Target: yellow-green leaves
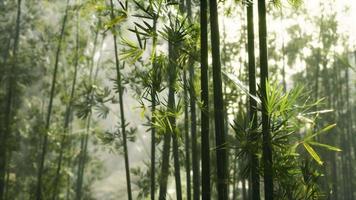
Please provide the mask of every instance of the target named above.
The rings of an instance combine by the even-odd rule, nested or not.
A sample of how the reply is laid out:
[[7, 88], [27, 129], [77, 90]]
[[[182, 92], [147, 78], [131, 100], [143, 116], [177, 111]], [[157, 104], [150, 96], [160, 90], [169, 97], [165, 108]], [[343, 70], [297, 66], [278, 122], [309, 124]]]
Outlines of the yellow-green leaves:
[[135, 63], [137, 60], [141, 58], [141, 57], [144, 52], [144, 48], [142, 48], [133, 42], [128, 39], [124, 38], [122, 38], [122, 44], [126, 47], [121, 51], [120, 55], [123, 60], [126, 60], [130, 62], [131, 63]]
[[309, 142], [309, 144], [316, 146], [324, 147], [325, 148], [332, 151], [336, 151], [338, 152], [342, 151], [342, 150], [336, 147], [325, 144], [314, 142]]
[[303, 87], [299, 86], [297, 86], [291, 90], [287, 92], [284, 92], [282, 87], [275, 82], [273, 83], [269, 83], [268, 80], [266, 84], [267, 102], [266, 109], [268, 113], [268, 114], [276, 116], [282, 116], [294, 109], [298, 104], [297, 104], [299, 99], [300, 100], [302, 96], [304, 89]]
[[335, 126], [336, 128], [336, 124], [333, 124], [329, 125], [325, 127], [319, 131], [318, 132], [319, 134], [322, 133], [326, 132], [334, 128]]
[[121, 12], [120, 15], [117, 16], [109, 21], [105, 23], [104, 27], [106, 28], [104, 29], [110, 29], [124, 21], [127, 17], [127, 13], [125, 12]]
[[159, 134], [164, 134], [168, 132], [173, 133], [174, 131], [169, 119], [170, 117], [174, 117], [175, 115], [175, 113], [167, 111], [161, 110], [157, 110], [157, 111], [153, 113], [154, 119], [155, 117], [155, 121], [152, 125], [157, 129]]
[[303, 145], [310, 155], [318, 164], [322, 165], [323, 163], [320, 157], [319, 156], [309, 144], [305, 143], [303, 143]]
[[305, 138], [304, 137], [304, 142], [308, 142], [313, 138], [332, 129], [332, 128], [336, 127], [336, 124], [333, 124], [329, 125], [320, 130], [313, 134], [308, 136]]
[[332, 124], [327, 126], [326, 126], [320, 130], [315, 133], [305, 137], [304, 139], [301, 143], [310, 155], [318, 164], [322, 165], [323, 163], [320, 157], [312, 147], [312, 146], [316, 146], [325, 148], [329, 150], [334, 151], [340, 152], [341, 150], [342, 149], [325, 144], [319, 143], [311, 140], [313, 139], [313, 138], [322, 133], [324, 133], [330, 130], [336, 126], [336, 124]]

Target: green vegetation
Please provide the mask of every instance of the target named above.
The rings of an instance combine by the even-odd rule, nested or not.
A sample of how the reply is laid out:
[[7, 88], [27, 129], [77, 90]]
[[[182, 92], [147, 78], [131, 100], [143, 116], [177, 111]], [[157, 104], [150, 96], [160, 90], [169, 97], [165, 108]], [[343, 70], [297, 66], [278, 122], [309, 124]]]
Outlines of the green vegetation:
[[354, 3], [345, 1], [257, 0], [232, 1], [202, 0], [179, 0], [175, 1], [153, 0], [69, 0], [63, 1], [1, 0], [0, 8], [0, 200], [122, 199], [233, 200], [280, 200], [351, 200], [356, 198], [355, 162], [356, 158], [355, 88], [356, 46], [355, 38], [356, 28], [349, 23], [356, 12]]

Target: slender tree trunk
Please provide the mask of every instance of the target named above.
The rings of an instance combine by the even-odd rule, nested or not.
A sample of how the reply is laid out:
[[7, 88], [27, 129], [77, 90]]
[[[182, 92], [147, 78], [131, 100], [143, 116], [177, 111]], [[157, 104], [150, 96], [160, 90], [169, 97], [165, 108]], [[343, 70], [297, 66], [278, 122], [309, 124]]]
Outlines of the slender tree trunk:
[[[176, 91], [175, 88], [177, 72], [177, 58], [178, 58], [176, 46], [174, 46], [178, 44], [171, 44], [170, 42], [169, 47], [170, 48], [169, 53], [172, 55], [168, 56], [171, 58], [169, 68], [170, 66], [169, 79], [169, 89], [168, 104], [168, 108], [170, 112], [175, 113], [176, 108], [175, 107], [175, 95]], [[174, 165], [174, 170], [176, 186], [176, 194], [177, 200], [182, 200], [181, 183], [180, 168], [179, 157], [178, 140], [178, 136], [176, 130], [176, 116], [174, 116], [174, 115], [169, 117], [169, 119], [172, 129], [170, 133], [172, 137], [173, 141], [173, 148], [172, 146], [173, 151]]]
[[63, 156], [64, 153], [68, 130], [71, 119], [74, 96], [76, 88], [77, 74], [78, 65], [79, 57], [79, 27], [79, 12], [78, 10], [76, 14], [77, 20], [76, 29], [76, 44], [75, 53], [74, 70], [73, 79], [72, 83], [70, 96], [68, 104], [66, 109], [64, 123], [64, 134], [62, 137], [60, 145], [60, 149], [55, 178], [53, 189], [52, 200], [55, 200], [58, 194], [58, 184], [60, 181], [60, 177], [62, 164]]
[[264, 174], [264, 178], [265, 200], [273, 200], [273, 179], [272, 156], [272, 149], [270, 129], [270, 123], [269, 114], [267, 110], [267, 104], [268, 104], [267, 100], [266, 85], [268, 81], [268, 69], [267, 46], [267, 36], [266, 13], [266, 5], [265, 0], [258, 0], [259, 27], [259, 32], [260, 54], [260, 62], [261, 70], [260, 68], [261, 83], [262, 109], [262, 125], [263, 143], [262, 148], [263, 146], [263, 158]]
[[[80, 148], [80, 152], [78, 161], [77, 174], [76, 186], [75, 191], [76, 199], [81, 199], [82, 197], [82, 191], [84, 175], [87, 157], [87, 148], [89, 137], [91, 125], [92, 116], [92, 112], [90, 112], [87, 118], [86, 124], [85, 135], [81, 136]], [[89, 75], [89, 84], [92, 85], [97, 80], [98, 72], [101, 58], [100, 56], [96, 65], [96, 70], [95, 74], [93, 73], [94, 69], [94, 56], [96, 52], [96, 48], [99, 31], [100, 24], [101, 22], [99, 21], [98, 29], [95, 36], [94, 42], [94, 46], [92, 54], [92, 59], [93, 59], [91, 63]], [[102, 38], [101, 44], [100, 55], [101, 55], [102, 50], [105, 37], [105, 34]], [[88, 94], [88, 98], [92, 99], [94, 94], [92, 93]]]
[[[181, 180], [180, 171], [179, 152], [178, 141], [178, 137], [176, 131], [173, 131], [172, 135], [173, 143], [173, 150], [174, 166], [174, 170], [176, 186], [176, 196], [177, 200], [182, 200]], [[176, 121], [175, 117], [172, 117], [171, 121], [172, 127], [176, 127]]]
[[239, 189], [239, 171], [238, 166], [239, 160], [237, 155], [239, 150], [237, 149], [235, 149], [231, 152], [233, 152], [232, 164], [233, 166], [233, 179], [232, 196], [232, 200], [236, 200], [238, 199]]
[[[255, 59], [254, 44], [254, 40], [253, 5], [253, 1], [247, 5], [247, 14], [248, 48], [248, 58], [249, 90], [249, 94], [256, 96], [256, 80]], [[254, 152], [250, 155], [251, 169], [250, 175], [251, 189], [252, 200], [260, 200], [260, 187], [258, 170], [259, 166], [259, 162], [257, 154], [257, 147]], [[250, 114], [249, 115], [251, 126], [250, 140], [258, 147], [257, 140], [258, 142], [257, 129], [258, 125], [257, 118], [257, 103], [255, 99], [249, 96], [249, 110]]]
[[[177, 200], [182, 200], [181, 181], [180, 170], [179, 151], [178, 138], [178, 134], [176, 130], [176, 116], [170, 116], [169, 119], [172, 129], [170, 135], [172, 135], [173, 144], [172, 148], [173, 150], [174, 166], [174, 170], [176, 186], [176, 196]], [[170, 47], [173, 48], [171, 51], [173, 55], [173, 61], [170, 65], [171, 69], [169, 80], [169, 91], [168, 104], [168, 108], [171, 112], [176, 113], [175, 110], [175, 96], [174, 96], [176, 92], [175, 89], [177, 69], [176, 58], [177, 60], [176, 52], [177, 54], [175, 47]]]
[[[9, 115], [5, 117], [4, 123], [0, 128], [0, 182], [0, 200], [5, 199], [7, 199], [8, 190], [9, 186], [9, 173], [10, 169], [9, 168], [11, 160], [11, 152], [12, 151], [7, 148], [7, 142], [9, 135], [8, 135], [10, 131], [6, 130], [10, 128], [11, 126], [8, 128], [7, 126], [11, 124], [13, 122], [7, 122], [5, 121], [11, 120], [11, 106], [6, 105], [12, 102], [7, 99], [6, 103], [5, 108], [10, 109], [10, 112], [6, 111]], [[7, 62], [10, 52], [11, 37], [12, 35], [10, 30], [9, 39], [7, 42], [6, 49], [4, 52], [3, 58], [3, 62], [1, 67], [5, 68], [7, 63]], [[11, 72], [8, 80], [9, 80], [8, 84], [12, 84], [11, 83], [12, 74]], [[9, 88], [8, 95], [11, 90], [10, 88]]]
[[[71, 183], [71, 180], [70, 175], [67, 175], [67, 179], [66, 182], [67, 180], [66, 185], [66, 199], [69, 200], [70, 198]], [[68, 161], [68, 165], [69, 167], [71, 163], [69, 159]]]
[[244, 179], [242, 179], [242, 200], [247, 200], [247, 195], [246, 184], [246, 180]]
[[[237, 196], [238, 192], [237, 194], [238, 186], [237, 188], [238, 183], [237, 178], [238, 173], [237, 170], [237, 159], [234, 159], [234, 162], [232, 162], [233, 166], [233, 176], [232, 191], [232, 200], [236, 200], [237, 198]], [[234, 153], [235, 155], [235, 152]]]
[[354, 186], [353, 176], [354, 176], [352, 163], [351, 161], [355, 158], [352, 158], [352, 151], [351, 147], [352, 147], [353, 136], [351, 132], [352, 130], [352, 122], [353, 122], [351, 109], [350, 100], [350, 96], [349, 77], [349, 70], [347, 67], [345, 70], [345, 80], [346, 84], [345, 89], [346, 89], [345, 93], [346, 103], [346, 111], [345, 115], [346, 119], [345, 118], [346, 128], [346, 132], [348, 139], [346, 140], [348, 148], [347, 157], [348, 155], [347, 163], [348, 161], [348, 174], [349, 182], [348, 186], [350, 191], [350, 195], [349, 199], [352, 200], [354, 199], [354, 195], [353, 191], [355, 187]]
[[[343, 101], [344, 101], [343, 97], [342, 82], [342, 78], [340, 72], [340, 66], [341, 65], [337, 64], [334, 69], [335, 78], [336, 82], [336, 87], [338, 92], [335, 93], [336, 97], [335, 96], [336, 102], [336, 108], [335, 117], [337, 120], [337, 124], [339, 124], [342, 128], [343, 119], [342, 119]], [[341, 156], [340, 172], [342, 179], [341, 177], [342, 182], [340, 188], [341, 192], [339, 198], [342, 199], [347, 199], [348, 192], [347, 189], [348, 182], [347, 180], [348, 178], [346, 173], [347, 169], [346, 162], [346, 156], [344, 152]], [[341, 147], [344, 151], [348, 148], [344, 145], [346, 144], [345, 135], [341, 128], [339, 132], [338, 130], [338, 134], [340, 134], [340, 142]]]
[[197, 141], [196, 120], [196, 112], [194, 84], [194, 70], [193, 66], [195, 65], [193, 63], [190, 59], [188, 62], [190, 66], [189, 67], [189, 77], [190, 81], [189, 86], [190, 105], [191, 111], [190, 109], [191, 115], [191, 120], [190, 118], [191, 124], [191, 133], [192, 149], [191, 154], [192, 152], [192, 159], [193, 179], [193, 199], [195, 200], [199, 200], [200, 196], [200, 192], [199, 165], [199, 161], [198, 148]]
[[[191, 119], [190, 117], [191, 123], [191, 139], [192, 147], [191, 152], [192, 156], [192, 160], [193, 182], [193, 199], [195, 200], [199, 200], [200, 196], [200, 175], [199, 158], [199, 154], [197, 140], [196, 121], [197, 123], [196, 116], [196, 106], [194, 80], [195, 75], [194, 68], [194, 60], [191, 58], [188, 59], [189, 75], [189, 83], [190, 109]], [[192, 15], [191, 0], [187, 0], [187, 14], [189, 22], [191, 23], [192, 17]]]
[[202, 200], [211, 200], [210, 179], [210, 160], [209, 127], [209, 97], [208, 74], [208, 15], [207, 17], [208, 9], [207, 0], [200, 0], [200, 18], [201, 34], [200, 32], [201, 46], [200, 52], [201, 60], [201, 99], [202, 103], [201, 114], [201, 141], [202, 163]]
[[193, 0], [185, 0], [187, 1], [186, 4], [187, 8], [186, 6], [187, 11], [187, 15], [189, 20], [191, 20], [192, 16], [192, 10], [191, 1]]
[[215, 133], [216, 147], [217, 176], [217, 182], [218, 200], [224, 200], [228, 199], [228, 180], [227, 157], [227, 148], [224, 121], [224, 106], [222, 90], [221, 66], [220, 59], [220, 41], [218, 19], [217, 4], [216, 0], [210, 0], [210, 12], [211, 34], [212, 55], [213, 75], [214, 106]]
[[[184, 90], [183, 94], [184, 102], [184, 140], [185, 160], [186, 181], [186, 193], [187, 191], [186, 198], [187, 200], [191, 200], [191, 159], [191, 155], [189, 155], [193, 152], [189, 150], [192, 148], [190, 146], [190, 142], [191, 140], [189, 134], [189, 117], [188, 106], [189, 108], [188, 99], [188, 92], [187, 92], [189, 89], [187, 81], [187, 74], [185, 69], [183, 69], [183, 84]], [[190, 0], [188, 0], [185, 4], [185, 0], [180, 0], [179, 5], [179, 10], [183, 15], [187, 10], [191, 9], [191, 4]], [[191, 16], [191, 12], [188, 17], [189, 21]], [[187, 6], [188, 8], [185, 7]]]
[[77, 173], [76, 172], [77, 178], [75, 188], [75, 195], [76, 199], [81, 200], [82, 194], [82, 179], [83, 181], [82, 172], [81, 174], [82, 170], [83, 162], [84, 158], [83, 160], [85, 138], [89, 133], [87, 132], [89, 131], [87, 127], [89, 127], [88, 125], [89, 121], [88, 121], [91, 117], [91, 113], [90, 113], [87, 119], [86, 126], [86, 131], [84, 136], [83, 134], [80, 138], [80, 150], [78, 158]]
[[[155, 200], [155, 175], [155, 155], [156, 155], [155, 151], [156, 145], [156, 131], [154, 125], [152, 125], [151, 128], [151, 184], [150, 190], [151, 196], [151, 200]], [[152, 114], [151, 119], [151, 124], [153, 124], [155, 123], [155, 119], [154, 114], [156, 109], [156, 105], [155, 92], [156, 94], [154, 87], [152, 87], [151, 92], [151, 106], [152, 104], [151, 110]]]
[[44, 133], [40, 160], [38, 174], [37, 178], [36, 193], [36, 200], [41, 200], [42, 198], [42, 179], [44, 168], [45, 161], [48, 145], [48, 132], [50, 128], [50, 122], [52, 111], [53, 101], [55, 94], [55, 90], [57, 75], [59, 59], [62, 45], [62, 41], [64, 37], [64, 33], [67, 20], [68, 13], [69, 7], [69, 0], [67, 0], [67, 3], [65, 12], [64, 17], [62, 23], [61, 31], [58, 42], [56, 54], [55, 59], [54, 70], [52, 80], [49, 103], [48, 108], [45, 125], [45, 131]]
[[[171, 137], [172, 137], [169, 133], [165, 133], [164, 137], [163, 138], [163, 148], [162, 159], [161, 170], [160, 185], [159, 196], [159, 200], [165, 200], [166, 198], [168, 182], [169, 173], [169, 169], [170, 149]], [[169, 73], [169, 84], [168, 105], [168, 109], [172, 107], [172, 105], [174, 98], [174, 87], [172, 87], [171, 83], [173, 79], [173, 76], [175, 76], [175, 72], [172, 70], [172, 66], [174, 69], [173, 62], [171, 62], [175, 59], [173, 57], [171, 43], [169, 43], [169, 66], [171, 67], [168, 73]], [[169, 121], [171, 124], [171, 118], [170, 116]], [[176, 128], [172, 125], [171, 126], [172, 128]], [[172, 110], [168, 110], [171, 111], [172, 113]]]
[[[7, 144], [8, 139], [11, 133], [12, 117], [13, 111], [12, 111], [14, 92], [14, 88], [16, 84], [16, 79], [14, 78], [17, 65], [17, 56], [19, 40], [20, 31], [21, 11], [21, 0], [17, 0], [17, 10], [16, 25], [14, 41], [12, 52], [13, 59], [12, 60], [11, 67], [8, 74], [7, 94], [5, 104], [5, 112], [4, 127], [5, 127], [4, 131], [0, 130], [1, 131], [0, 144], [0, 194], [0, 200], [2, 200], [4, 196], [4, 190], [6, 182], [5, 178], [6, 170], [6, 163], [10, 161], [10, 157], [7, 157], [7, 153], [8, 149]], [[6, 53], [6, 57], [8, 57], [8, 53]]]
[[[183, 92], [184, 104], [184, 139], [185, 161], [186, 181], [186, 193], [187, 191], [186, 198], [187, 200], [191, 200], [192, 196], [191, 187], [191, 155], [190, 155], [192, 151], [190, 150], [191, 148], [190, 144], [191, 140], [189, 133], [189, 112], [188, 110], [189, 106], [188, 99], [188, 91], [189, 89], [187, 81], [187, 73], [185, 69], [183, 69], [183, 82], [184, 88]], [[191, 9], [191, 4], [190, 0], [186, 0], [188, 1], [186, 3], [185, 0], [180, 0], [180, 11], [181, 13], [185, 13], [187, 9], [186, 7], [188, 7], [188, 9]]]
[[[125, 164], [126, 178], [127, 186], [127, 190], [128, 200], [132, 200], [131, 180], [130, 175], [130, 170], [128, 154], [127, 144], [126, 125], [124, 113], [123, 98], [123, 92], [121, 83], [122, 83], [119, 63], [118, 52], [117, 41], [116, 37], [115, 26], [113, 28], [113, 35], [115, 54], [115, 60], [116, 66], [117, 80], [119, 96], [120, 115], [121, 121], [121, 129], [123, 144], [124, 156]], [[111, 20], [115, 19], [114, 11], [113, 6], [114, 8], [113, 2], [114, 1], [110, 0], [111, 6]]]
[[166, 198], [168, 181], [169, 171], [169, 165], [170, 151], [171, 135], [170, 135], [166, 133], [163, 138], [162, 162], [161, 167], [160, 187], [159, 194], [159, 200], [165, 200]]
[[[8, 135], [9, 133], [7, 126], [12, 122], [4, 122], [10, 120], [10, 116], [5, 116], [3, 121], [0, 126], [0, 200], [4, 199], [5, 198], [6, 199], [7, 182], [9, 170], [8, 165], [9, 167], [10, 160], [10, 156], [6, 155], [9, 152], [7, 146]], [[10, 30], [9, 38], [7, 42], [6, 49], [5, 51], [4, 49], [3, 62], [0, 66], [4, 69], [6, 68], [8, 56], [9, 56], [10, 52], [11, 37], [12, 37], [11, 31]], [[13, 101], [6, 100], [5, 104], [5, 108], [10, 110], [10, 113], [7, 109], [6, 113], [10, 114], [11, 112], [11, 106], [7, 105]], [[8, 90], [10, 90], [11, 91], [10, 87], [11, 81], [10, 81], [12, 77], [11, 73], [7, 73], [9, 74], [8, 82]], [[2, 74], [0, 78], [4, 78]], [[9, 91], [8, 92], [8, 98], [10, 97], [9, 95]], [[4, 191], [5, 189], [5, 193], [4, 195]]]
[[[85, 135], [81, 137], [80, 155], [79, 156], [77, 171], [76, 192], [75, 191], [76, 199], [80, 200], [82, 197], [82, 191], [84, 176], [85, 168], [87, 161], [87, 153], [88, 143], [91, 125], [92, 116], [92, 112], [90, 112], [87, 118], [86, 125]], [[94, 59], [90, 68], [89, 79], [90, 84], [94, 84], [97, 79], [100, 63], [101, 57], [99, 57], [96, 68], [96, 70], [95, 74], [93, 74], [94, 68]], [[93, 59], [96, 51], [96, 44], [97, 36], [96, 34], [92, 57]], [[101, 56], [102, 48], [104, 43], [105, 37], [105, 35], [103, 35], [101, 43], [101, 47], [100, 54]], [[88, 98], [94, 98], [93, 95], [93, 91], [89, 96]], [[100, 25], [97, 26], [100, 27]], [[99, 33], [98, 31], [97, 34]]]
[[331, 199], [338, 199], [338, 188], [337, 181], [338, 183], [337, 176], [337, 166], [336, 162], [337, 162], [335, 153], [332, 152], [331, 155], [332, 153], [332, 160], [331, 158], [332, 162], [331, 164], [332, 170], [332, 196], [333, 198]]
[[[337, 154], [333, 153], [333, 161], [335, 162], [332, 162], [333, 178], [333, 199], [339, 199], [339, 193], [338, 186], [341, 185], [337, 178], [338, 176], [337, 171], [341, 172], [340, 171], [338, 168], [336, 155]], [[333, 72], [334, 78], [330, 80], [332, 80], [332, 84], [336, 86], [336, 89], [338, 85], [338, 81], [337, 68], [338, 68], [336, 64], [334, 64], [333, 68]], [[338, 109], [338, 92], [337, 92], [333, 94], [332, 108]], [[335, 142], [340, 142], [340, 137], [336, 129], [334, 136], [335, 138]], [[337, 110], [336, 112], [333, 113], [333, 118], [337, 123], [338, 114]]]
[[[157, 36], [155, 35], [153, 36], [152, 45], [152, 53], [151, 58], [153, 59], [152, 62], [152, 76], [151, 97], [151, 116], [151, 147], [151, 186], [150, 190], [151, 196], [151, 200], [155, 200], [155, 188], [156, 184], [155, 179], [155, 170], [156, 144], [156, 129], [154, 125], [156, 120], [154, 115], [156, 110], [156, 91], [159, 87], [159, 83], [157, 80], [157, 69], [158, 71], [156, 64], [156, 54]], [[153, 30], [156, 35], [157, 18], [155, 18], [153, 22]]]
[[81, 137], [81, 145], [79, 158], [77, 172], [76, 192], [76, 199], [81, 200], [82, 198], [82, 191], [84, 176], [85, 167], [86, 163], [88, 142], [90, 133], [91, 122], [91, 118], [92, 114], [90, 113], [87, 118], [86, 125], [86, 129], [84, 137]]
[[184, 97], [184, 122], [185, 142], [185, 149], [186, 161], [185, 165], [186, 169], [186, 175], [187, 195], [187, 200], [191, 200], [191, 178], [190, 171], [191, 173], [190, 158], [190, 146], [189, 127], [189, 121], [188, 104], [188, 100], [187, 87], [188, 89], [187, 83], [186, 70], [183, 71]]
[[341, 171], [342, 183], [340, 187], [340, 189], [343, 191], [339, 194], [342, 194], [338, 197], [341, 199], [349, 200], [350, 198], [349, 182], [348, 167], [347, 158], [348, 160], [347, 153], [348, 152], [347, 137], [346, 130], [344, 129], [345, 125], [344, 120], [345, 120], [344, 116], [345, 104], [344, 106], [345, 101], [344, 96], [345, 98], [343, 87], [343, 83], [344, 77], [341, 76], [341, 67], [339, 63], [338, 62], [334, 72], [336, 81], [336, 100], [337, 98], [336, 115], [337, 123], [340, 127], [340, 129], [338, 133], [340, 134], [340, 139], [341, 147], [345, 153], [341, 154]]
[[[66, 174], [66, 189], [65, 187], [66, 193], [66, 199], [69, 200], [71, 195], [71, 190], [73, 187], [72, 181], [71, 178], [72, 178], [70, 174]], [[75, 169], [74, 164], [72, 156], [69, 157], [62, 162], [67, 162], [64, 165], [68, 167], [68, 169], [71, 169], [72, 173]], [[69, 140], [68, 143], [68, 151], [70, 155], [72, 155], [73, 147], [73, 141]], [[73, 125], [71, 122], [68, 129], [69, 130], [68, 134], [70, 135], [73, 131]], [[72, 115], [71, 117], [72, 119], [74, 115], [72, 111]]]
[[[339, 83], [338, 84], [339, 89], [336, 91], [340, 91], [338, 93], [338, 103], [339, 101], [338, 108], [338, 124], [340, 124], [341, 130], [340, 135], [341, 133], [341, 145], [342, 149], [346, 152], [348, 151], [347, 139], [347, 135], [345, 132], [344, 128], [345, 124], [343, 120], [345, 120], [343, 110], [344, 112], [344, 103], [345, 101], [343, 92], [342, 88], [343, 88], [342, 80], [343, 80], [341, 76], [340, 70], [338, 70]], [[349, 193], [350, 195], [349, 186], [349, 182], [348, 177], [349, 179], [348, 172], [347, 174], [349, 165], [348, 167], [347, 161], [348, 157], [347, 158], [347, 153], [343, 153], [341, 156], [342, 167], [343, 185], [343, 197], [345, 200], [349, 200]]]
[[[92, 116], [92, 112], [90, 112], [86, 119], [87, 119], [86, 124], [85, 135], [81, 136], [80, 151], [78, 162], [77, 173], [76, 187], [75, 190], [76, 199], [81, 199], [82, 197], [82, 191], [84, 175], [85, 169], [87, 152], [87, 148], [89, 137], [91, 125]], [[94, 46], [92, 54], [92, 58], [89, 75], [89, 84], [92, 85], [96, 80], [97, 79], [100, 62], [101, 57], [99, 57], [99, 59], [96, 65], [96, 70], [95, 74], [93, 74], [94, 68], [94, 56], [96, 52], [96, 47], [99, 33], [100, 21], [99, 22], [98, 29], [95, 36], [94, 42]], [[105, 34], [102, 38], [101, 44], [100, 55], [101, 55], [102, 48], [103, 42], [104, 44]], [[93, 95], [93, 92], [89, 94], [87, 98], [92, 99], [94, 94]]]
[[[324, 152], [327, 154], [324, 156], [328, 158], [327, 162], [331, 164], [330, 165], [329, 170], [327, 174], [330, 174], [325, 178], [327, 178], [326, 183], [326, 188], [325, 188], [327, 196], [327, 199], [338, 199], [336, 193], [337, 189], [336, 188], [337, 181], [336, 174], [336, 157], [335, 152]], [[334, 97], [335, 96], [332, 91], [331, 93], [331, 88], [330, 86], [334, 85], [334, 83], [335, 79], [330, 78], [330, 74], [331, 68], [324, 67], [323, 82], [324, 87], [325, 85], [325, 93], [327, 96], [327, 105], [326, 103], [327, 108], [335, 108], [334, 105], [335, 102]], [[324, 142], [329, 143], [335, 145], [337, 140], [337, 136], [336, 134], [332, 134], [329, 138], [324, 138], [327, 140]], [[327, 115], [331, 118], [325, 120], [331, 121], [335, 121], [335, 118], [333, 114], [329, 115]], [[332, 184], [327, 184], [327, 183], [331, 183]]]
[[[9, 166], [10, 162], [7, 162], [7, 166], [6, 177], [5, 187], [4, 198], [5, 200], [10, 198], [8, 198], [9, 191], [9, 188], [10, 184], [9, 186], [10, 176], [10, 168]], [[7, 157], [11, 158], [11, 150], [9, 153], [10, 155]]]
[[169, 39], [168, 49], [169, 55], [168, 86], [168, 112], [173, 113], [172, 115], [168, 116], [169, 121], [170, 125], [169, 131], [164, 135], [163, 148], [162, 163], [161, 174], [159, 200], [165, 200], [166, 198], [168, 180], [169, 170], [169, 164], [170, 144], [171, 136], [173, 139], [173, 147], [174, 169], [176, 185], [176, 191], [177, 199], [180, 200], [182, 199], [181, 188], [181, 183], [179, 163], [178, 146], [178, 139], [176, 127], [176, 119], [175, 112], [176, 114], [175, 101], [175, 95], [176, 91], [175, 87], [176, 83], [177, 75], [178, 54], [177, 47], [180, 43], [174, 43]]
[[[224, 120], [224, 129], [226, 137], [228, 137], [229, 122], [228, 117], [229, 97], [229, 96], [227, 92], [227, 84], [222, 83], [222, 91], [224, 102], [223, 110]], [[222, 33], [222, 46], [221, 61], [222, 69], [223, 71], [227, 71], [231, 65], [231, 60], [229, 63], [229, 67], [227, 64], [226, 59], [227, 61], [227, 57], [226, 38], [226, 28], [224, 20], [224, 16], [222, 16], [222, 22], [223, 26]], [[230, 164], [229, 159], [234, 156], [231, 154], [232, 150], [233, 149], [227, 149], [227, 159], [226, 163], [227, 167], [227, 171], [228, 177], [231, 177], [230, 170]], [[228, 179], [228, 183], [227, 190], [228, 196], [230, 196], [230, 187], [231, 183], [230, 180], [232, 179]], [[223, 10], [225, 9], [223, 6]]]

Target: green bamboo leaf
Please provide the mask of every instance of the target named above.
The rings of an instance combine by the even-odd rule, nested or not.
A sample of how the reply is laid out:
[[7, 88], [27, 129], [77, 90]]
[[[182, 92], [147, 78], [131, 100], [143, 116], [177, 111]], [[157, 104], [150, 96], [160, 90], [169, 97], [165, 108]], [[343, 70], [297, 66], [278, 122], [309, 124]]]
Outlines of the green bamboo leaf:
[[315, 133], [311, 135], [306, 137], [304, 140], [304, 141], [308, 141], [315, 137], [316, 136], [320, 134], [328, 131], [337, 126], [335, 125], [337, 124], [333, 124], [329, 125], [320, 130]]
[[330, 125], [329, 125], [323, 128], [323, 129], [317, 132], [321, 133], [326, 132], [334, 128], [335, 126], [336, 128], [336, 124], [332, 124]]
[[324, 110], [315, 111], [311, 112], [305, 113], [305, 115], [310, 115], [319, 114], [323, 114], [333, 112], [335, 111], [332, 109], [326, 109]]
[[108, 29], [109, 29], [120, 23], [126, 19], [127, 18], [127, 14], [123, 13], [125, 14], [122, 14], [118, 16], [116, 16], [116, 17], [105, 24], [105, 28]]
[[223, 72], [225, 71], [221, 72], [227, 77], [233, 82], [234, 82], [236, 86], [240, 89], [246, 94], [251, 97], [259, 104], [261, 104], [261, 101], [257, 96], [250, 94], [248, 88], [235, 76], [227, 72]]
[[309, 144], [305, 143], [303, 143], [303, 145], [308, 152], [311, 156], [318, 164], [322, 165], [323, 163], [321, 159], [317, 153], [315, 151]]
[[152, 20], [154, 18], [150, 16], [146, 16], [137, 14], [134, 14], [131, 16], [139, 18], [143, 18]]
[[341, 152], [342, 150], [336, 147], [325, 144], [320, 143], [316, 142], [307, 142], [312, 145], [317, 146], [323, 147], [333, 151]]

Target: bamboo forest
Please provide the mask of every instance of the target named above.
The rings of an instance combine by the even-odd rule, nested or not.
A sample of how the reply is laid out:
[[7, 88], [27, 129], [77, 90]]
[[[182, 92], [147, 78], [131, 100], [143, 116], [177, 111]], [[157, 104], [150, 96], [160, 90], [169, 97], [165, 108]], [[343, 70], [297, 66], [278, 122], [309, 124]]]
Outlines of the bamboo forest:
[[346, 0], [0, 0], [0, 200], [248, 200], [356, 200], [356, 1]]

